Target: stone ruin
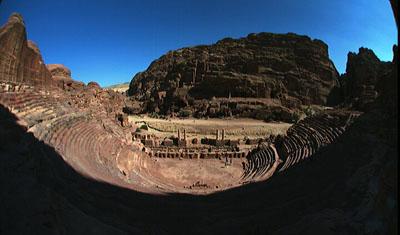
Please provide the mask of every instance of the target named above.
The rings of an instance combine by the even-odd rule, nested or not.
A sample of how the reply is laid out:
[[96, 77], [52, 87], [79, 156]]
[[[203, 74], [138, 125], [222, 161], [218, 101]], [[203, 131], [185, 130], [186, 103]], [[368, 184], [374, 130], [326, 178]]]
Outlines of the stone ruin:
[[[55, 148], [65, 160], [78, 171], [93, 178], [109, 181], [117, 185], [129, 185], [129, 188], [140, 191], [136, 184], [130, 184], [132, 172], [140, 172], [142, 168], [152, 168], [151, 157], [187, 159], [214, 159], [235, 158], [243, 160], [243, 178], [233, 184], [240, 185], [244, 180], [262, 178], [274, 164], [282, 162], [276, 170], [281, 171], [308, 158], [324, 146], [331, 143], [342, 134], [349, 125], [348, 118], [355, 116], [353, 111], [333, 111], [327, 116], [319, 116], [308, 118], [293, 126], [284, 137], [272, 141], [262, 148], [256, 146], [265, 145], [267, 139], [226, 140], [224, 130], [216, 130], [215, 139], [204, 138], [194, 145], [186, 136], [186, 129], [178, 130], [177, 138], [162, 140], [153, 134], [134, 132], [136, 128], [130, 124], [122, 110], [127, 99], [118, 93], [103, 89], [95, 82], [91, 82], [87, 85], [74, 81], [71, 77], [71, 71], [63, 65], [45, 65], [37, 48], [29, 49], [32, 44], [26, 41], [24, 24], [20, 16], [14, 14], [2, 30], [0, 41], [7, 42], [1, 49], [3, 55], [11, 55], [0, 60], [3, 67], [1, 82], [1, 103], [20, 119], [29, 132], [33, 133], [38, 139]], [[170, 185], [166, 191], [178, 192], [183, 190]], [[14, 58], [27, 58], [23, 62], [15, 61]], [[152, 175], [145, 175], [144, 179], [151, 180]], [[142, 182], [147, 188], [153, 184]], [[28, 76], [24, 76], [24, 71], [31, 71]], [[12, 57], [11, 52], [16, 53]], [[107, 169], [107, 173], [102, 169]]]
[[[182, 230], [206, 232], [209, 224], [214, 231], [224, 231], [225, 225], [211, 224], [211, 220], [229, 216], [245, 232], [282, 230], [284, 235], [292, 228], [300, 228], [307, 223], [289, 212], [295, 208], [305, 213], [310, 220], [322, 218], [324, 222], [333, 220], [342, 225], [347, 220], [356, 220], [340, 210], [356, 211], [360, 208], [328, 211], [320, 204], [311, 200], [323, 200], [315, 195], [330, 196], [345, 192], [332, 178], [339, 180], [346, 179], [346, 189], [357, 191], [353, 182], [366, 177], [354, 175], [345, 169], [346, 175], [339, 175], [327, 165], [340, 170], [343, 165], [337, 163], [350, 147], [346, 140], [353, 140], [358, 152], [367, 153], [357, 145], [370, 141], [360, 134], [366, 131], [360, 127], [366, 122], [362, 117], [364, 113], [344, 106], [309, 117], [293, 125], [284, 136], [268, 137], [258, 140], [248, 140], [243, 143], [224, 138], [224, 130], [216, 130], [216, 138], [188, 141], [185, 130], [178, 133], [178, 138], [160, 140], [150, 134], [137, 134], [135, 125], [130, 124], [122, 110], [127, 106], [128, 99], [121, 94], [103, 89], [94, 81], [87, 85], [73, 80], [69, 69], [61, 65], [45, 65], [37, 46], [27, 40], [24, 23], [20, 15], [14, 13], [0, 31], [0, 142], [2, 159], [22, 159], [26, 156], [42, 159], [33, 163], [34, 173], [28, 170], [20, 176], [29, 175], [46, 185], [46, 190], [39, 188], [43, 194], [59, 199], [56, 204], [52, 199], [44, 198], [52, 205], [70, 207], [71, 203], [87, 213], [81, 213], [71, 209], [71, 214], [76, 217], [75, 221], [81, 218], [88, 222], [81, 227], [99, 227], [110, 233], [123, 231], [132, 233], [152, 230], [135, 221], [140, 220], [147, 225], [154, 222], [159, 226], [154, 233], [169, 231], [177, 232]], [[156, 169], [152, 169], [154, 157], [163, 158], [212, 159], [223, 157], [240, 159], [243, 167], [243, 173], [240, 179], [232, 180], [229, 188], [211, 188], [208, 183], [194, 180], [189, 186], [177, 187], [173, 181], [163, 182], [156, 177]], [[374, 140], [379, 149], [374, 156], [377, 164], [381, 164], [381, 153], [391, 153], [392, 149], [383, 143]], [[206, 194], [214, 193], [218, 195], [199, 198], [172, 196], [177, 193]], [[237, 206], [246, 214], [255, 214], [253, 218], [230, 214], [229, 209]], [[202, 65], [204, 71], [210, 71], [225, 58], [214, 57], [215, 62]], [[352, 169], [366, 160], [356, 157], [348, 160], [348, 167]], [[380, 194], [375, 193], [377, 198], [374, 202], [387, 199], [389, 189], [379, 189]], [[255, 221], [259, 226], [271, 223], [273, 227], [255, 229], [248, 221]], [[392, 227], [384, 218], [379, 231], [387, 231]], [[381, 138], [385, 140], [392, 138], [390, 133], [382, 129]], [[39, 216], [26, 223], [46, 224]], [[60, 225], [54, 226], [57, 222], [50, 220], [50, 231], [58, 231]], [[249, 63], [247, 71], [259, 71], [263, 69]], [[378, 185], [387, 185], [388, 179], [377, 173], [370, 173], [378, 176], [383, 183]], [[341, 197], [332, 197], [333, 205], [342, 205]], [[177, 224], [182, 215], [188, 215], [186, 224]], [[375, 104], [386, 97], [378, 94], [373, 96]], [[381, 120], [391, 120], [393, 113], [384, 113]], [[282, 216], [294, 226], [288, 227], [282, 226]], [[195, 69], [192, 83], [196, 82], [201, 73]], [[60, 210], [56, 214], [66, 221], [68, 215]], [[242, 144], [252, 146], [248, 151], [236, 147]], [[336, 74], [334, 70], [326, 70], [330, 77], [335, 78]], [[314, 96], [309, 99], [321, 101], [327, 97]], [[225, 39], [218, 44], [230, 44], [233, 40]], [[327, 217], [325, 221], [319, 214], [322, 209]], [[321, 48], [326, 47], [320, 41], [313, 41]], [[12, 173], [2, 168], [4, 177]], [[349, 81], [345, 87], [358, 87]], [[241, 208], [240, 201], [244, 202], [249, 209]], [[164, 99], [169, 94], [160, 94], [158, 99]], [[253, 186], [245, 187], [250, 182], [260, 182]], [[354, 103], [354, 97], [348, 97], [347, 102]], [[308, 98], [303, 94], [297, 94], [299, 99]], [[270, 178], [271, 183], [263, 185], [263, 181]], [[383, 218], [387, 214], [378, 212], [379, 218]], [[193, 53], [183, 49], [180, 54]], [[2, 167], [15, 166], [6, 162]], [[256, 35], [249, 35], [247, 40], [252, 40]], [[43, 231], [44, 227], [38, 226], [36, 231]], [[398, 71], [390, 68], [390, 75]], [[387, 209], [386, 205], [373, 205]], [[88, 216], [99, 219], [89, 221]], [[385, 85], [377, 84], [377, 90]], [[302, 182], [303, 192], [298, 188]], [[207, 221], [202, 221], [206, 216], [210, 216]], [[168, 58], [176, 56], [174, 51]], [[233, 225], [229, 231], [239, 227]], [[5, 227], [6, 231], [14, 231], [10, 228]], [[366, 119], [376, 124], [374, 119]], [[356, 122], [362, 123], [358, 125], [351, 125]], [[324, 178], [325, 173], [332, 175]], [[333, 157], [327, 150], [333, 151]], [[319, 166], [325, 171], [321, 173]]]

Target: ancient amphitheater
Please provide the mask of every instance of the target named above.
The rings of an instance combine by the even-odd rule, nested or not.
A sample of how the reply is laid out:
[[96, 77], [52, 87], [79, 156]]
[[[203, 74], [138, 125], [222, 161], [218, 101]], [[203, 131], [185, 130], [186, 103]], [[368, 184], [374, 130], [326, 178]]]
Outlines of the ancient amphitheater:
[[[354, 97], [345, 97], [345, 101], [334, 107], [296, 121], [283, 135], [273, 135], [252, 139], [234, 139], [225, 134], [225, 130], [215, 130], [215, 137], [191, 138], [182, 128], [176, 136], [164, 138], [138, 128], [123, 111], [133, 100], [118, 92], [102, 89], [95, 81], [86, 85], [71, 78], [71, 70], [61, 65], [45, 65], [38, 48], [33, 42], [27, 40], [24, 22], [20, 15], [14, 13], [0, 30], [0, 180], [2, 201], [0, 219], [0, 233], [9, 234], [33, 233], [44, 234], [188, 234], [228, 233], [233, 234], [393, 234], [397, 232], [397, 163], [397, 90], [393, 84], [397, 82], [397, 47], [393, 47], [395, 56], [392, 63], [387, 63], [383, 73], [378, 74], [374, 85], [356, 84], [364, 81], [348, 79], [347, 90], [364, 86], [367, 90], [355, 100], [362, 105], [357, 107]], [[359, 54], [355, 54], [353, 60], [360, 60], [374, 52], [361, 48]]]

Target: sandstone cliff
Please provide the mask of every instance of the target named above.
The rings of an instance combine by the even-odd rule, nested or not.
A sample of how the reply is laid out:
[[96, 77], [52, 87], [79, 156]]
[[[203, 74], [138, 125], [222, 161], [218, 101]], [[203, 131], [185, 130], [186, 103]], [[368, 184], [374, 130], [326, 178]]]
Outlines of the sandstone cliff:
[[72, 80], [71, 75], [71, 70], [65, 66], [61, 64], [49, 64], [45, 66], [47, 67], [47, 69], [51, 72], [53, 79], [62, 80]]
[[379, 94], [379, 90], [377, 86], [385, 76], [389, 76], [393, 68], [393, 62], [384, 62], [380, 61], [373, 51], [369, 49], [361, 47], [357, 53], [349, 52], [348, 55], [348, 59], [346, 68], [346, 72], [341, 78], [342, 88], [345, 104], [350, 105], [357, 109], [362, 110], [367, 110]]
[[258, 34], [251, 34], [244, 38], [236, 39], [226, 38], [210, 46], [199, 46], [172, 51], [154, 61], [146, 71], [137, 74], [131, 82], [128, 94], [144, 102], [145, 111], [150, 112], [154, 111], [168, 114], [189, 106], [192, 101], [204, 99], [209, 100], [213, 97], [220, 98], [263, 98], [275, 100], [281, 105], [287, 107], [287, 103], [294, 104], [311, 104], [326, 105], [332, 88], [338, 85], [338, 74], [328, 55], [328, 46], [320, 40], [312, 40], [306, 36], [302, 36], [291, 33], [284, 34], [260, 33]]
[[15, 13], [10, 16], [9, 20], [0, 30], [0, 80], [10, 82], [23, 82], [38, 85], [49, 85], [53, 83], [51, 74], [47, 69], [44, 63], [38, 48], [33, 42], [27, 40], [26, 32], [24, 22], [20, 15]]
[[82, 82], [73, 80], [71, 77], [71, 73], [70, 69], [61, 64], [50, 64], [46, 65], [47, 68], [50, 72], [55, 83], [61, 88], [65, 90], [79, 90], [81, 89], [86, 85]]

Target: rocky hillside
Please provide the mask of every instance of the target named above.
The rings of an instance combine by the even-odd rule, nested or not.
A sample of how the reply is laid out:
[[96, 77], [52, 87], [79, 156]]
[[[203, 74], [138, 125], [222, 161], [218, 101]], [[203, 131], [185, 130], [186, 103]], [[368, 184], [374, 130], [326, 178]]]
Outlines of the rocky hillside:
[[306, 36], [302, 36], [291, 33], [284, 34], [260, 33], [258, 34], [250, 34], [244, 38], [237, 39], [225, 38], [210, 46], [199, 46], [172, 51], [154, 61], [146, 71], [137, 74], [131, 82], [128, 94], [144, 102], [145, 111], [150, 112], [154, 111], [168, 114], [192, 105], [193, 100], [210, 99], [214, 97], [219, 98], [262, 98], [271, 99], [281, 105], [286, 107], [290, 104], [308, 104], [327, 105], [332, 89], [338, 85], [338, 73], [328, 55], [328, 46], [320, 40], [313, 40]]
[[[346, 105], [349, 105], [356, 109], [362, 110], [364, 111], [370, 107], [374, 100], [378, 97], [379, 93], [378, 84], [391, 73], [393, 66], [393, 62], [386, 62], [380, 61], [373, 51], [367, 48], [360, 47], [358, 53], [350, 52], [348, 53], [348, 57], [346, 69], [346, 73], [341, 76], [342, 90], [343, 97]], [[396, 52], [398, 47], [393, 47], [394, 55]]]

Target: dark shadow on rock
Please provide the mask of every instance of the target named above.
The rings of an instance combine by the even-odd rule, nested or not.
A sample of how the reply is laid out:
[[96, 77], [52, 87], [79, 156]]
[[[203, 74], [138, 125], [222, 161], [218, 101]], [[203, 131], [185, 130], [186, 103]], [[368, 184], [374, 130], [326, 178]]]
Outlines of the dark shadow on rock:
[[338, 86], [334, 86], [336, 87], [333, 87], [329, 94], [327, 98], [327, 105], [330, 106], [336, 106], [344, 102], [344, 96], [342, 88]]
[[[395, 130], [396, 138], [386, 136], [379, 139], [375, 132], [391, 125], [381, 117], [371, 114], [364, 115], [335, 143], [327, 147], [307, 161], [273, 177], [269, 181], [250, 184], [205, 196], [198, 196], [181, 194], [153, 195], [133, 191], [85, 178], [73, 170], [52, 147], [38, 140], [17, 123], [17, 118], [0, 104], [0, 234], [177, 234], [309, 234], [331, 232], [331, 234], [354, 234], [365, 233], [367, 227], [380, 234], [397, 233], [397, 181], [390, 177], [397, 175], [397, 141], [397, 125]], [[369, 228], [371, 213], [379, 223], [377, 227]], [[391, 130], [381, 132], [387, 134]]]

